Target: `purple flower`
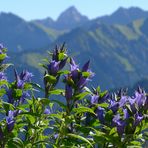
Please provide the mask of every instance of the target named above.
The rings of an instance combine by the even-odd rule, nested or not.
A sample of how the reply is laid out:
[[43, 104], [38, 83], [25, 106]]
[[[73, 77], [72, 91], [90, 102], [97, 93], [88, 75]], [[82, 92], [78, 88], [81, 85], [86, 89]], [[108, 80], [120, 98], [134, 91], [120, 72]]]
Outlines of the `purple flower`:
[[23, 92], [22, 96], [21, 96], [19, 101], [20, 101], [21, 104], [23, 104], [26, 98], [31, 96], [29, 94], [26, 90], [25, 92]]
[[145, 105], [146, 99], [146, 94], [144, 93], [139, 93], [137, 90], [135, 93], [135, 98], [134, 96], [135, 100], [135, 101], [139, 108]]
[[98, 104], [98, 102], [99, 96], [95, 94], [91, 96], [91, 104]]
[[7, 128], [8, 132], [11, 132], [13, 130], [15, 122], [14, 117], [14, 111], [9, 110], [11, 111], [8, 112], [8, 116], [6, 118]]
[[66, 84], [65, 89], [65, 96], [67, 101], [71, 101], [70, 100], [72, 97], [72, 87], [70, 85]]
[[119, 108], [123, 107], [127, 102], [128, 98], [127, 96], [121, 96], [121, 98], [119, 102]]
[[86, 62], [82, 68], [82, 72], [88, 71], [89, 69], [90, 60]]
[[112, 113], [116, 113], [119, 107], [119, 103], [113, 100], [110, 100], [110, 104], [109, 109], [110, 109], [114, 112]]
[[114, 116], [113, 121], [113, 122], [117, 128], [117, 131], [119, 135], [122, 135], [123, 134], [125, 129], [126, 123], [125, 121], [121, 120], [121, 118], [119, 114], [118, 114]]
[[32, 73], [31, 73], [27, 71], [26, 70], [22, 71], [20, 75], [19, 76], [16, 70], [15, 71], [16, 82], [17, 88], [22, 89], [23, 89], [25, 82], [30, 82], [31, 80], [32, 75], [33, 77]]
[[0, 45], [0, 54], [3, 54], [3, 51], [1, 51], [5, 48], [4, 47], [1, 43]]
[[130, 105], [132, 112], [132, 113], [136, 113], [137, 110], [135, 104], [136, 106], [136, 100], [133, 98], [129, 98], [128, 101]]
[[6, 75], [2, 72], [0, 72], [0, 80], [7, 80]]
[[70, 64], [71, 72], [77, 70], [75, 71], [79, 71], [79, 67], [75, 62], [73, 58], [70, 59]]
[[8, 97], [8, 103], [9, 103], [13, 104], [14, 102], [13, 94], [13, 90], [11, 89], [10, 89], [6, 91], [6, 93]]
[[130, 116], [127, 109], [123, 109], [124, 117], [125, 120], [129, 118]]
[[44, 111], [44, 114], [48, 114], [46, 115], [50, 114], [51, 114], [51, 113], [50, 109], [46, 108]]
[[136, 127], [138, 124], [139, 126], [139, 124], [144, 118], [142, 115], [137, 112], [135, 115], [134, 127]]
[[47, 64], [48, 68], [48, 73], [51, 75], [56, 76], [58, 71], [59, 71], [60, 67], [59, 69], [60, 62], [53, 61], [52, 60], [48, 66]]
[[104, 123], [105, 119], [105, 109], [101, 107], [98, 107], [96, 113], [98, 118], [100, 122], [100, 123]]

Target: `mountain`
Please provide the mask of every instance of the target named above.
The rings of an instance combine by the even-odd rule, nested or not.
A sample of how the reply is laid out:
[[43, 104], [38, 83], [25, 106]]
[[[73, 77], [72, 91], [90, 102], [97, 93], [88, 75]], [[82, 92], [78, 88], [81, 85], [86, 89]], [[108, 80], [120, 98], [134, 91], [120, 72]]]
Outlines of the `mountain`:
[[[38, 68], [38, 64], [46, 55], [46, 50], [51, 49], [57, 44], [61, 44], [65, 41], [68, 47], [68, 51], [76, 60], [81, 65], [90, 58], [91, 63], [92, 71], [96, 73], [95, 77], [93, 79], [93, 85], [99, 84], [102, 89], [111, 89], [129, 86], [131, 87], [138, 81], [148, 78], [148, 71], [147, 67], [148, 59], [147, 57], [148, 53], [148, 18], [145, 17], [147, 12], [137, 8], [128, 8], [130, 9], [121, 8], [110, 16], [107, 16], [108, 22], [102, 21], [98, 19], [93, 20], [83, 19], [84, 18], [73, 6], [61, 14], [56, 22], [50, 18], [47, 18], [48, 22], [44, 21], [42, 24], [42, 20], [27, 22], [19, 17], [13, 14], [9, 13], [2, 13], [0, 16], [0, 30], [1, 34], [0, 38], [0, 42], [3, 42], [6, 47], [8, 47], [10, 60], [15, 64], [16, 68], [23, 68], [27, 69], [33, 73], [34, 75], [39, 77], [34, 77], [36, 82], [42, 83], [41, 79], [39, 80], [38, 78], [43, 75], [42, 70]], [[62, 28], [55, 28], [47, 25], [49, 24], [54, 26], [58, 21], [64, 24]], [[125, 23], [121, 22], [120, 18], [124, 17]], [[117, 19], [114, 19], [111, 23], [111, 16]], [[82, 23], [83, 21], [87, 21], [87, 23]], [[10, 77], [13, 75], [9, 72]], [[137, 16], [133, 13], [138, 13]], [[124, 9], [126, 13], [123, 11]], [[69, 22], [66, 20], [70, 20]], [[82, 19], [75, 19], [80, 18]]]
[[17, 51], [26, 50], [37, 49], [48, 45], [53, 41], [51, 37], [49, 35], [36, 25], [35, 24], [26, 22], [26, 21], [19, 17], [11, 13], [0, 13], [0, 33], [1, 33], [0, 37], [0, 41], [5, 45], [6, 45], [9, 50]]
[[61, 36], [52, 44], [65, 42], [67, 43], [69, 49], [71, 49], [72, 56], [76, 57], [80, 63], [84, 63], [81, 61], [87, 61], [85, 60], [90, 59], [92, 66], [92, 68], [96, 74], [96, 78], [95, 76], [94, 81], [99, 83], [103, 89], [108, 88], [112, 88], [133, 85], [137, 81], [142, 79], [148, 75], [148, 71], [147, 67], [148, 59], [147, 57], [148, 53], [148, 45], [147, 26], [146, 28], [148, 19], [144, 19], [146, 20], [141, 20], [135, 21], [128, 25], [108, 25], [97, 22], [95, 22], [90, 25], [77, 28], [68, 33]]
[[50, 18], [48, 18], [41, 20], [34, 20], [34, 22], [38, 23], [48, 28], [51, 28], [59, 30], [69, 30], [77, 27], [83, 24], [89, 20], [86, 16], [80, 14], [80, 12], [78, 12], [78, 10], [73, 6], [70, 7], [60, 14], [60, 15], [56, 21], [54, 21]]
[[148, 16], [148, 11], [145, 11], [137, 7], [133, 7], [127, 8], [120, 7], [120, 8], [115, 11], [115, 12], [110, 15], [105, 16], [101, 17], [99, 17], [95, 20], [105, 23], [110, 24], [122, 24], [122, 25], [130, 23], [135, 20], [143, 18], [147, 18]]
[[88, 18], [85, 16], [81, 15], [75, 7], [71, 7], [69, 8], [62, 13], [61, 14], [58, 18], [56, 24], [56, 28], [61, 30], [62, 28], [62, 30], [65, 29], [71, 29], [83, 24], [88, 21]]

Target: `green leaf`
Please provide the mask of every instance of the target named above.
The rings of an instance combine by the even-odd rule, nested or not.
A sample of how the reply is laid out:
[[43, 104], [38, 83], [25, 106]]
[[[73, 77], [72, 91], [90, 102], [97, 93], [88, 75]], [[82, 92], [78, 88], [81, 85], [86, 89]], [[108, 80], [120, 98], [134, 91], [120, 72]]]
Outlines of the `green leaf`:
[[83, 137], [79, 135], [71, 134], [67, 134], [68, 136], [74, 138], [79, 139], [87, 143], [93, 148], [93, 146], [90, 142], [90, 141]]
[[60, 114], [51, 114], [48, 116], [52, 117], [62, 120], [63, 120], [63, 116]]
[[109, 104], [107, 103], [100, 103], [102, 104], [97, 104], [97, 106], [104, 108], [108, 108]]
[[0, 86], [4, 85], [8, 86], [8, 82], [5, 80], [0, 80]]
[[21, 139], [19, 138], [15, 138], [17, 137], [14, 138], [9, 140], [8, 143], [8, 148], [24, 148], [24, 145]]
[[10, 66], [13, 64], [2, 64], [0, 67], [0, 71], [4, 71], [5, 70]]
[[90, 108], [86, 107], [81, 107], [77, 108], [74, 108], [73, 110], [76, 114], [88, 112], [94, 114], [95, 115], [94, 111]]
[[117, 131], [115, 127], [113, 128], [112, 128], [109, 134], [109, 135], [113, 135], [113, 134], [117, 133]]
[[54, 102], [58, 104], [61, 108], [65, 109], [66, 107], [66, 105], [58, 100], [51, 100]]
[[61, 74], [65, 75], [70, 73], [69, 70], [61, 70], [57, 73], [60, 74]]
[[44, 91], [44, 90], [39, 84], [35, 83], [30, 83], [32, 86], [42, 91]]
[[0, 54], [0, 61], [3, 61], [6, 57], [8, 55], [4, 54]]
[[14, 98], [20, 98], [22, 95], [22, 90], [20, 89], [14, 89], [13, 94]]
[[39, 98], [39, 102], [40, 102], [44, 105], [49, 105], [50, 101], [49, 99], [45, 98]]
[[6, 90], [3, 88], [1, 88], [0, 91], [0, 96], [1, 98], [4, 94], [5, 96]]
[[110, 121], [111, 121], [113, 117], [113, 113], [112, 110], [109, 110], [105, 115], [105, 120]]
[[65, 92], [64, 91], [63, 89], [62, 89], [57, 89], [47, 92], [51, 95], [60, 95]]
[[60, 61], [64, 59], [65, 55], [65, 53], [63, 52], [61, 53], [59, 53], [58, 57]]
[[82, 72], [82, 76], [87, 78], [90, 77], [91, 73], [90, 75], [90, 72]]
[[77, 100], [81, 100], [82, 99], [89, 94], [91, 93], [88, 92], [84, 92], [80, 93], [80, 94], [76, 96]]
[[36, 123], [35, 122], [35, 117], [32, 115], [28, 115], [30, 114], [26, 115], [26, 116], [31, 123], [32, 124]]
[[44, 77], [46, 81], [52, 84], [56, 82], [57, 80], [55, 79], [57, 78], [51, 75], [46, 74]]
[[10, 110], [14, 110], [15, 107], [11, 104], [6, 102], [3, 102], [3, 106], [6, 112], [8, 112]]

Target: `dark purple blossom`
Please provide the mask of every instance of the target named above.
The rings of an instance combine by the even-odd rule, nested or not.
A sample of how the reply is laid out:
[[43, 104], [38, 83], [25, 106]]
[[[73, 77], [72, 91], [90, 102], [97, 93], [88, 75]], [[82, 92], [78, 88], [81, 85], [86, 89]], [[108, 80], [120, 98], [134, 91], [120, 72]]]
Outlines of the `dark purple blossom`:
[[6, 75], [2, 72], [0, 72], [0, 80], [7, 80], [7, 79]]
[[123, 109], [124, 116], [124, 120], [127, 120], [130, 116], [127, 109]]
[[1, 51], [5, 48], [4, 47], [1, 43], [0, 45], [0, 54], [3, 54], [3, 51]]
[[[86, 85], [89, 80], [90, 76], [91, 78], [91, 73], [89, 72], [90, 70], [88, 69], [89, 65], [89, 61], [85, 63], [83, 67], [81, 72], [81, 69], [80, 71], [79, 67], [71, 57], [70, 62], [70, 72], [69, 76], [72, 80], [73, 81], [75, 86], [78, 90], [82, 90]], [[83, 75], [83, 72], [87, 72], [89, 74], [87, 75]]]
[[145, 105], [146, 99], [146, 95], [143, 91], [143, 93], [140, 93], [137, 91], [136, 90], [134, 98], [136, 103], [137, 104], [139, 108]]
[[31, 96], [30, 95], [27, 91], [24, 91], [21, 97], [20, 98], [19, 103], [23, 104], [26, 98]]
[[128, 98], [127, 96], [126, 96], [121, 96], [121, 98], [119, 102], [119, 108], [123, 107], [123, 105], [124, 107], [127, 102]]
[[13, 90], [12, 89], [8, 89], [6, 92], [6, 93], [8, 97], [8, 103], [9, 103], [13, 104], [14, 102], [13, 94]]
[[15, 122], [14, 117], [14, 111], [9, 110], [11, 111], [8, 112], [8, 116], [6, 118], [7, 128], [8, 132], [11, 132], [13, 130]]
[[48, 73], [51, 75], [56, 76], [58, 71], [59, 71], [59, 68], [60, 62], [53, 61], [52, 60], [48, 66], [47, 64], [48, 68]]
[[72, 93], [72, 87], [70, 85], [66, 84], [65, 89], [65, 96], [67, 101], [71, 101], [69, 100], [71, 99], [73, 94]]
[[112, 113], [116, 113], [119, 108], [119, 103], [113, 100], [110, 100], [110, 104], [109, 109], [110, 109], [114, 112]]
[[50, 114], [51, 114], [51, 113], [50, 109], [46, 108], [44, 111], [44, 114], [48, 114], [46, 115]]
[[97, 116], [101, 124], [102, 122], [102, 125], [105, 121], [105, 109], [101, 107], [98, 107], [96, 111]]
[[26, 82], [30, 82], [31, 80], [32, 75], [33, 77], [32, 73], [29, 72], [25, 70], [23, 71], [22, 72], [19, 76], [16, 70], [15, 72], [16, 82], [17, 88], [22, 89], [23, 89], [24, 85]]
[[92, 104], [98, 104], [98, 102], [99, 96], [95, 94], [91, 96], [91, 101], [90, 99], [91, 103]]
[[122, 135], [124, 132], [126, 124], [126, 121], [122, 120], [119, 114], [118, 114], [114, 116], [113, 121], [113, 122], [117, 128], [117, 131], [119, 135]]
[[139, 126], [139, 124], [144, 118], [142, 115], [137, 112], [135, 115], [134, 126], [135, 128], [138, 124]]

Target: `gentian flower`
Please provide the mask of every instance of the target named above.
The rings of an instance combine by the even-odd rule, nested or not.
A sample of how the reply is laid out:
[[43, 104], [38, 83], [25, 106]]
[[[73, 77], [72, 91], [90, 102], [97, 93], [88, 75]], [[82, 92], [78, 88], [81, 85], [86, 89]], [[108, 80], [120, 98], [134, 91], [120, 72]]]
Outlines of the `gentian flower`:
[[[89, 66], [89, 62], [86, 62], [86, 65], [85, 63], [82, 69], [82, 70], [81, 72], [78, 66], [78, 64], [77, 66], [75, 62], [71, 57], [70, 62], [70, 72], [69, 76], [74, 83], [74, 84], [78, 91], [79, 90], [81, 91], [86, 85], [89, 80], [89, 79], [92, 75], [92, 74], [88, 68]], [[87, 72], [89, 73], [88, 76], [83, 75], [83, 72]]]
[[118, 134], [121, 135], [124, 133], [125, 127], [126, 125], [126, 121], [123, 121], [118, 113], [117, 115], [115, 115], [113, 119], [113, 123], [116, 125]]
[[119, 108], [119, 102], [117, 102], [114, 100], [110, 100], [110, 101], [109, 105], [110, 103], [109, 108], [110, 109], [114, 112], [112, 113], [116, 113]]
[[[48, 74], [55, 76], [57, 76], [57, 74], [65, 65], [68, 58], [67, 57], [66, 50], [64, 48], [64, 43], [63, 46], [60, 48], [59, 49], [56, 45], [55, 51], [54, 49], [52, 56], [52, 59], [47, 66]], [[63, 55], [61, 58], [61, 53]]]
[[32, 75], [33, 77], [32, 73], [29, 72], [25, 70], [23, 71], [22, 72], [19, 76], [16, 70], [15, 71], [16, 82], [17, 88], [22, 89], [23, 89], [25, 82], [30, 82], [31, 80]]
[[6, 93], [8, 97], [8, 103], [9, 103], [13, 104], [14, 102], [13, 94], [13, 90], [12, 89], [8, 89], [6, 92]]
[[6, 75], [2, 72], [0, 72], [0, 80], [7, 80]]
[[137, 112], [135, 115], [134, 126], [135, 128], [138, 124], [139, 126], [139, 124], [144, 118], [142, 115]]
[[136, 90], [134, 98], [135, 100], [136, 105], [137, 104], [139, 108], [145, 105], [146, 100], [146, 96], [145, 92], [140, 93], [137, 91]]
[[8, 132], [11, 132], [13, 130], [15, 122], [14, 117], [14, 111], [9, 110], [11, 111], [8, 112], [8, 116], [6, 118], [7, 128]]
[[99, 96], [97, 94], [93, 94], [91, 97], [91, 104], [98, 104], [98, 102]]
[[20, 98], [19, 103], [23, 104], [26, 98], [31, 96], [29, 94], [27, 91], [24, 91], [21, 97]]
[[58, 71], [61, 69], [59, 68], [60, 62], [52, 61], [51, 61], [50, 64], [46, 65], [48, 66], [48, 73], [51, 75], [56, 76]]
[[124, 105], [125, 107], [126, 102], [127, 104], [128, 98], [127, 96], [121, 96], [121, 98], [119, 102], [119, 108], [123, 107]]
[[67, 101], [69, 102], [72, 97], [73, 93], [72, 95], [72, 87], [70, 85], [66, 84], [65, 89], [65, 96]]
[[0, 45], [0, 54], [3, 54], [3, 51], [1, 51], [5, 48], [4, 47], [1, 43]]
[[51, 114], [51, 113], [50, 109], [46, 108], [44, 111], [44, 114], [48, 114], [46, 115], [50, 114]]
[[102, 125], [105, 121], [105, 109], [101, 107], [98, 107], [96, 111], [97, 116], [101, 124], [102, 122]]

